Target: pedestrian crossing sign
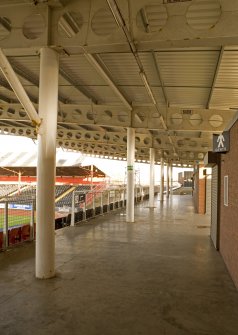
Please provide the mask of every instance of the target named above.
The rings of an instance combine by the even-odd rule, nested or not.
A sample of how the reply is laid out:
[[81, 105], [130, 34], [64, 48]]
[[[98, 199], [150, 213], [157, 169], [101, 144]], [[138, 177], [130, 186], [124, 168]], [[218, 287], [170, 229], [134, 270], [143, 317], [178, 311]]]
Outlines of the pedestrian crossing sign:
[[213, 152], [224, 153], [228, 152], [230, 149], [230, 140], [229, 131], [226, 131], [220, 134], [213, 134]]

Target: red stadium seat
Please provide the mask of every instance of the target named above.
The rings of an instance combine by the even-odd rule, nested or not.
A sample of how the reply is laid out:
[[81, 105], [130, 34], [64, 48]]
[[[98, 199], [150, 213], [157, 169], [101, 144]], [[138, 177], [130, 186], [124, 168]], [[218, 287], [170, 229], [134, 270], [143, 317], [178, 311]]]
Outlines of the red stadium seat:
[[13, 228], [10, 228], [8, 231], [9, 246], [16, 244], [20, 242], [21, 242], [21, 227], [17, 227]]
[[30, 225], [23, 225], [21, 228], [21, 239], [22, 241], [29, 240], [30, 238]]
[[4, 248], [3, 247], [3, 232], [0, 232], [0, 249]]

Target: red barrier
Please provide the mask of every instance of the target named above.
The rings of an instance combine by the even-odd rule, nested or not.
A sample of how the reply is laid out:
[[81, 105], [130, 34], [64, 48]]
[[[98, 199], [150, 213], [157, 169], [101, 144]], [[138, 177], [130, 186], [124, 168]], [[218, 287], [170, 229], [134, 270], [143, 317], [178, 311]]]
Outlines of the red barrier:
[[23, 225], [21, 228], [21, 241], [25, 241], [30, 239], [30, 225]]
[[19, 243], [21, 240], [21, 227], [16, 227], [18, 228], [10, 228], [8, 231], [9, 246], [12, 245]]
[[3, 232], [0, 232], [0, 249], [4, 248], [3, 247]]

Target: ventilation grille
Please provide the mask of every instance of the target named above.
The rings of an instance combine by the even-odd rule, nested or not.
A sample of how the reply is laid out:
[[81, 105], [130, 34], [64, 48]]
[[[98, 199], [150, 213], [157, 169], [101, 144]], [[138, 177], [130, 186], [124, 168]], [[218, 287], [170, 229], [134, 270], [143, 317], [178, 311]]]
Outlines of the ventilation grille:
[[190, 109], [183, 109], [182, 112], [183, 115], [192, 115], [192, 110]]
[[218, 21], [219, 21], [221, 14], [221, 7], [220, 3], [216, 0], [197, 0], [191, 4], [188, 10], [186, 15], [187, 19], [187, 23], [194, 29], [199, 30], [205, 30], [210, 29], [215, 26]]
[[103, 36], [111, 35], [118, 27], [114, 18], [109, 8], [103, 8], [98, 11], [97, 11], [92, 20], [91, 26], [93, 31], [96, 35]]

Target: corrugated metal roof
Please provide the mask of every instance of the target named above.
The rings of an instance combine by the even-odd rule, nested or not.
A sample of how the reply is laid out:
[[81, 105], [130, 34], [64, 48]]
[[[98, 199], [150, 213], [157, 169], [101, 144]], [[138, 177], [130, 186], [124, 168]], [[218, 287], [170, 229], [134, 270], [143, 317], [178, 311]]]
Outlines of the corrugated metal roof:
[[161, 84], [158, 75], [154, 58], [152, 53], [139, 53], [139, 57], [145, 71], [149, 84], [153, 86], [160, 86]]
[[60, 59], [60, 65], [71, 79], [72, 79], [72, 81], [76, 83], [80, 83], [87, 86], [88, 85], [105, 85], [105, 81], [102, 78], [89, 63], [83, 55], [73, 55], [69, 56], [61, 56]]
[[151, 99], [146, 90], [145, 87], [141, 86], [121, 86], [120, 89], [123, 94], [127, 97], [128, 101], [132, 102], [133, 103], [151, 103]]
[[198, 51], [173, 52], [167, 51], [169, 52], [156, 52], [156, 55], [161, 75], [161, 79], [165, 86], [190, 86], [207, 87], [211, 87], [219, 55], [219, 51], [206, 51], [202, 52]]
[[96, 96], [98, 98], [100, 103], [107, 103], [111, 104], [115, 103], [117, 104], [121, 104], [121, 100], [116, 96], [110, 87], [106, 86], [88, 86], [87, 88], [89, 92], [92, 96]]
[[14, 65], [14, 64], [19, 67], [23, 70], [25, 69], [27, 74], [30, 76], [33, 75], [37, 78], [39, 77], [40, 65], [40, 57], [38, 56], [30, 56], [26, 57], [22, 56], [23, 57], [9, 57], [9, 61]]
[[168, 98], [169, 104], [171, 106], [183, 106], [198, 107], [205, 108], [207, 103], [210, 91], [210, 90], [205, 88], [183, 87], [167, 87], [166, 90]]
[[224, 109], [234, 108], [238, 108], [238, 89], [229, 89], [215, 88], [213, 92], [213, 93], [210, 105], [211, 108], [217, 108]]
[[140, 72], [139, 68], [132, 54], [128, 53], [108, 53], [104, 54], [100, 54], [100, 58], [106, 68], [117, 85], [122, 85], [126, 86], [133, 85], [143, 85], [139, 72]]
[[90, 100], [81, 93], [77, 89], [72, 86], [68, 85], [69, 86], [59, 86], [59, 95], [63, 95], [67, 100], [67, 98], [74, 103], [90, 103]]
[[69, 82], [64, 78], [60, 75], [59, 76], [59, 86], [65, 86], [69, 85]]
[[166, 103], [164, 95], [161, 87], [154, 87], [156, 86], [152, 87], [152, 91], [156, 101], [158, 105], [165, 105]]
[[14, 92], [5, 88], [1, 86], [0, 87], [0, 99], [1, 101], [1, 96], [4, 97], [5, 97], [13, 102], [18, 102], [18, 100]]
[[10, 35], [11, 31], [11, 25], [10, 21], [6, 18], [4, 17], [0, 17], [0, 40], [4, 39], [5, 38], [9, 35]]
[[37, 102], [39, 95], [39, 91], [38, 87], [31, 85], [27, 86], [25, 86], [25, 89], [28, 94], [32, 97], [34, 97]]
[[230, 88], [238, 88], [238, 51], [225, 51], [223, 54], [218, 73], [215, 85], [215, 87]]

